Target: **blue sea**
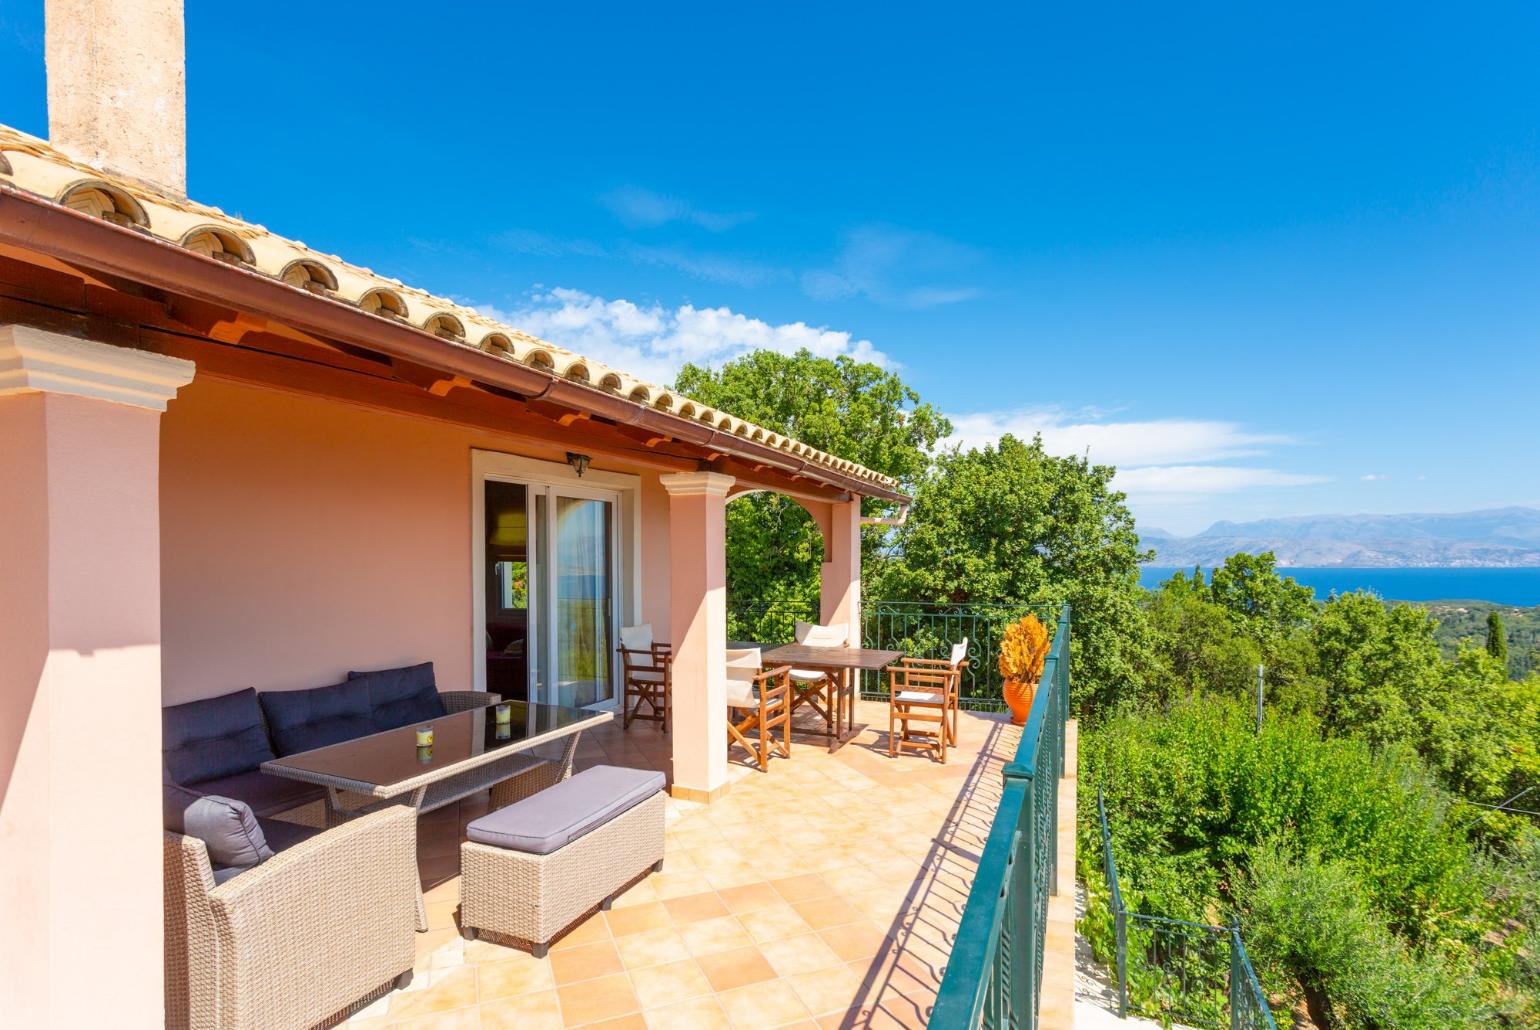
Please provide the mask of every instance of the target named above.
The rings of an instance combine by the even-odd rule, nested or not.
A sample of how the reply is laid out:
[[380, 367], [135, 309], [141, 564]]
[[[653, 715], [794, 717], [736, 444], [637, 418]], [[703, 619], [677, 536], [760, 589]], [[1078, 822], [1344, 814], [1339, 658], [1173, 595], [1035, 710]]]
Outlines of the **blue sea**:
[[[1298, 567], [1278, 569], [1280, 573], [1314, 589], [1318, 598], [1324, 598], [1333, 592], [1342, 593], [1360, 589], [1370, 590], [1388, 600], [1414, 601], [1471, 600], [1523, 607], [1540, 606], [1540, 567], [1516, 568], [1388, 568]], [[1162, 566], [1146, 566], [1141, 569], [1141, 585], [1154, 589], [1178, 569]]]

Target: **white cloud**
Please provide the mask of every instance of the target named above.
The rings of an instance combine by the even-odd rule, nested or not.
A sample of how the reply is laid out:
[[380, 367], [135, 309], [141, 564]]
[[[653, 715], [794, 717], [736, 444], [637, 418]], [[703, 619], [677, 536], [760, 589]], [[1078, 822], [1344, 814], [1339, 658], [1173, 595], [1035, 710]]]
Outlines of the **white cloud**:
[[950, 416], [955, 431], [947, 443], [971, 447], [993, 442], [1006, 432], [1026, 441], [1041, 433], [1046, 448], [1057, 454], [1087, 454], [1095, 462], [1125, 466], [1210, 462], [1258, 455], [1272, 447], [1294, 443], [1292, 438], [1279, 434], [1254, 432], [1230, 421], [1174, 419], [1116, 422], [1099, 422], [1047, 408], [1004, 412], [984, 412]]
[[974, 286], [955, 282], [939, 285], [937, 279], [954, 280], [964, 270], [976, 265], [982, 256], [976, 249], [931, 233], [880, 226], [868, 226], [846, 233], [830, 266], [805, 271], [800, 279], [804, 292], [816, 300], [839, 300], [861, 295], [878, 303], [907, 308], [926, 308], [961, 302], [979, 297], [983, 291]]
[[1115, 421], [1098, 420], [1096, 412], [1073, 414], [1046, 408], [1003, 412], [983, 412], [949, 416], [955, 431], [945, 444], [974, 447], [993, 442], [1006, 432], [1024, 441], [1040, 435], [1048, 452], [1061, 455], [1086, 455], [1093, 462], [1117, 466], [1116, 487], [1128, 493], [1132, 499], [1148, 504], [1179, 503], [1203, 496], [1263, 488], [1297, 487], [1325, 481], [1325, 477], [1258, 467], [1214, 464], [1268, 454], [1272, 449], [1297, 443], [1290, 435], [1254, 431], [1237, 423], [1222, 420], [1174, 419]]
[[611, 300], [577, 290], [558, 288], [534, 294], [525, 305], [512, 311], [479, 306], [490, 317], [637, 376], [659, 383], [669, 383], [684, 362], [716, 365], [752, 350], [764, 348], [790, 354], [804, 348], [821, 357], [844, 355], [886, 366], [893, 363], [868, 340], [855, 338], [849, 333], [797, 322], [775, 325], [723, 308], [701, 308], [686, 304], [672, 309], [657, 304], [641, 305], [622, 299]]
[[623, 253], [635, 262], [671, 268], [702, 280], [746, 287], [754, 287], [789, 277], [788, 271], [747, 259], [726, 255], [698, 254], [672, 247], [658, 247], [627, 243], [622, 246]]
[[1362, 481], [1368, 482], [1385, 481], [1391, 478], [1389, 474], [1368, 473], [1360, 477]]
[[1323, 476], [1291, 473], [1273, 469], [1214, 465], [1180, 465], [1176, 466], [1152, 466], [1119, 470], [1114, 481], [1115, 487], [1132, 495], [1184, 495], [1225, 493], [1257, 488], [1303, 486], [1327, 481]]
[[754, 218], [753, 212], [715, 212], [701, 209], [679, 198], [665, 195], [640, 187], [626, 186], [603, 195], [599, 200], [629, 228], [653, 228], [673, 222], [686, 222], [712, 232], [721, 232]]

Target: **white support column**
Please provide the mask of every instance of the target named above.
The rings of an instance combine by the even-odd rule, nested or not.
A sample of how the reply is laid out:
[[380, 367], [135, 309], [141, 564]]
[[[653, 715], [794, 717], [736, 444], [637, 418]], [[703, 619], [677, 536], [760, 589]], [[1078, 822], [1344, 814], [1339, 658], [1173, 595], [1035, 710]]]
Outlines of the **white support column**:
[[848, 626], [851, 646], [861, 646], [861, 500], [857, 497], [848, 502], [831, 504], [831, 516], [826, 538], [826, 561], [822, 564], [820, 585], [821, 615], [823, 624]]
[[163, 1025], [160, 617], [159, 416], [178, 389], [192, 379], [193, 363], [17, 326], [0, 326], [0, 685], [0, 926], [0, 991], [7, 1025], [45, 1027]]
[[725, 503], [734, 478], [710, 472], [666, 474], [659, 478], [670, 496], [671, 639], [674, 651], [671, 726], [673, 757], [672, 793], [680, 799], [709, 802], [727, 791]]

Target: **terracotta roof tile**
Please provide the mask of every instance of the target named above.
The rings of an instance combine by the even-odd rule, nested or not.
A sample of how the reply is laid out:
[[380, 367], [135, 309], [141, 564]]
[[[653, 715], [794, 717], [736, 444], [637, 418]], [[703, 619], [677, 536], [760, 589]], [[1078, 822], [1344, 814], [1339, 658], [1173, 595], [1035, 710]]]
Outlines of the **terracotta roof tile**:
[[667, 389], [487, 318], [481, 313], [276, 234], [210, 206], [155, 191], [72, 160], [46, 142], [0, 124], [0, 182], [184, 246], [214, 258], [235, 262], [293, 286], [398, 317], [441, 338], [446, 346], [474, 347], [501, 355], [505, 360], [540, 368], [651, 407], [701, 421], [730, 434], [769, 444], [836, 472], [892, 490], [898, 485], [889, 477], [680, 396]]

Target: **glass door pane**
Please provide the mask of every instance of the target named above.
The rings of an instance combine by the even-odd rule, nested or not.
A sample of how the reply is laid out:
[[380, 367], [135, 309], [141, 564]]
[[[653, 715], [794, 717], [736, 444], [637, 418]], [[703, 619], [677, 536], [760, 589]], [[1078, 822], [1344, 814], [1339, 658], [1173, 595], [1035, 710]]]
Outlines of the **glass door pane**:
[[528, 492], [525, 485], [488, 480], [484, 484], [486, 546], [484, 576], [486, 689], [509, 699], [526, 699], [529, 681], [528, 664], [532, 639], [530, 631], [530, 539], [527, 508]]
[[553, 545], [554, 561], [552, 585], [554, 591], [556, 678], [555, 704], [584, 707], [613, 697], [612, 557], [611, 548], [612, 504], [605, 500], [557, 495], [553, 499]]

